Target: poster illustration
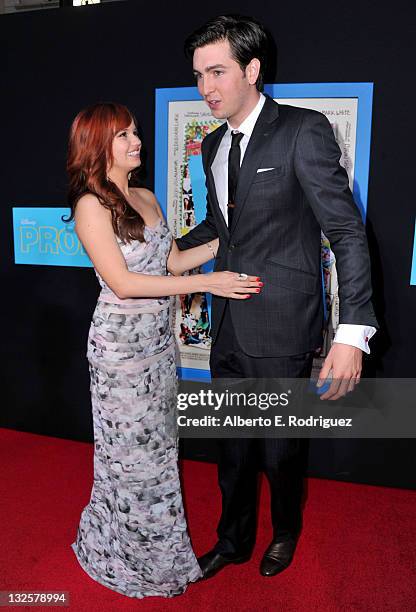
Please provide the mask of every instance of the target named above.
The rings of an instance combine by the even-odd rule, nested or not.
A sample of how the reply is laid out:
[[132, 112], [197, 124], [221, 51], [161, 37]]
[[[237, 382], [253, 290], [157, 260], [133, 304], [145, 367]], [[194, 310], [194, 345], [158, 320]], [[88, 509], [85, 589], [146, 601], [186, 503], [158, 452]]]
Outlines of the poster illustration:
[[[181, 101], [169, 104], [169, 119], [168, 200], [170, 204], [167, 210], [168, 225], [175, 236], [182, 236], [205, 218], [206, 201], [205, 196], [205, 179], [202, 166], [201, 145], [206, 135], [220, 126], [222, 122], [213, 117], [203, 101]], [[209, 350], [211, 345], [210, 328], [210, 297], [206, 293], [177, 296], [173, 312], [173, 327], [179, 351], [180, 363], [182, 367], [207, 370], [208, 366]], [[204, 267], [207, 271], [212, 268], [212, 264]], [[199, 268], [194, 273], [202, 272]]]
[[[205, 177], [202, 164], [201, 145], [205, 136], [221, 125], [222, 121], [214, 118], [194, 87], [169, 90], [157, 90], [156, 137], [156, 193], [165, 210], [169, 226], [174, 235], [179, 237], [184, 235], [205, 218], [206, 206]], [[361, 121], [365, 118], [360, 98], [372, 91], [371, 84], [303, 84], [305, 85], [266, 86], [267, 91], [277, 102], [317, 110], [327, 116], [341, 151], [341, 163], [348, 173], [350, 187], [364, 217], [365, 211], [368, 175], [369, 127], [367, 133], [362, 124], [359, 131], [359, 111], [361, 106]], [[204, 378], [209, 371], [210, 331], [210, 295], [203, 294], [179, 295], [175, 300], [172, 322], [178, 349], [179, 366], [184, 378]], [[327, 330], [323, 354], [328, 350], [338, 323], [338, 302], [335, 258], [327, 239], [322, 233], [322, 266], [323, 292], [326, 314]], [[353, 94], [347, 89], [355, 86], [368, 85], [370, 89]], [[211, 262], [193, 272], [209, 271], [213, 267]], [[331, 85], [337, 86], [337, 95], [331, 95]], [[367, 139], [368, 150], [362, 149]], [[361, 174], [357, 170], [357, 162], [361, 167]], [[367, 163], [367, 170], [362, 168]]]

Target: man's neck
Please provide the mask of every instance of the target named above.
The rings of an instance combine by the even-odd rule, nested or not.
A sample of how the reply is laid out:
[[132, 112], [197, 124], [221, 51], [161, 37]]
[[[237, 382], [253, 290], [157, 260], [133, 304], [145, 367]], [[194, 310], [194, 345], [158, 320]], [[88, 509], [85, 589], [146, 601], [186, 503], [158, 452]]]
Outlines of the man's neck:
[[246, 106], [241, 111], [241, 112], [234, 116], [226, 119], [228, 122], [232, 129], [238, 129], [239, 127], [252, 112], [258, 104], [260, 97], [260, 92], [256, 89], [252, 96], [250, 96], [250, 100], [248, 101]]

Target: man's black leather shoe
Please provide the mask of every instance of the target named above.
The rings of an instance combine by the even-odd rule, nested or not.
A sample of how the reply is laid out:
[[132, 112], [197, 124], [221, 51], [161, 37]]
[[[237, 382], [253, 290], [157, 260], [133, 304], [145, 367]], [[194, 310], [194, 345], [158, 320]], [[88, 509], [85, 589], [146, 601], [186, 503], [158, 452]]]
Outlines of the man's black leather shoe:
[[261, 562], [260, 569], [261, 576], [273, 576], [281, 572], [287, 568], [292, 561], [296, 547], [296, 541], [292, 539], [284, 542], [277, 542], [273, 541], [269, 546], [266, 551]]
[[216, 552], [213, 550], [202, 556], [203, 557], [198, 558], [198, 562], [201, 568], [203, 575], [201, 579], [206, 579], [211, 577], [218, 573], [222, 569], [226, 566], [230, 564], [238, 564], [243, 563], [249, 560], [250, 556], [249, 555], [240, 557], [227, 558]]

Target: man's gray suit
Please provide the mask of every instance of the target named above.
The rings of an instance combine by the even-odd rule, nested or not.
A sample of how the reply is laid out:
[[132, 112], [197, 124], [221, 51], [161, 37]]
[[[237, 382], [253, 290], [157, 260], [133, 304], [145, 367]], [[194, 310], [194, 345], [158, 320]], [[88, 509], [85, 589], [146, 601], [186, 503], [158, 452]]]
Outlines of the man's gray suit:
[[[321, 274], [321, 227], [329, 239], [337, 261], [340, 303], [340, 323], [377, 326], [371, 303], [370, 263], [364, 226], [349, 189], [347, 173], [339, 164], [340, 152], [328, 120], [319, 112], [277, 104], [267, 97], [246, 148], [239, 175], [232, 225], [229, 231], [219, 206], [211, 166], [227, 127], [226, 123], [206, 137], [201, 146], [208, 194], [206, 219], [178, 242], [179, 248], [185, 249], [219, 237], [220, 242], [214, 270], [227, 270], [259, 276], [264, 283], [262, 291], [249, 299], [233, 300], [213, 296], [211, 369], [213, 377], [287, 378], [310, 376], [313, 352], [322, 345], [323, 305]], [[222, 514], [218, 529], [219, 540], [214, 550], [221, 555], [234, 558], [250, 555], [254, 543], [256, 519], [257, 463], [263, 468], [271, 485], [271, 509], [275, 541], [296, 540], [300, 531], [303, 464], [301, 454], [301, 441], [293, 439], [220, 440], [219, 481], [222, 493]]]

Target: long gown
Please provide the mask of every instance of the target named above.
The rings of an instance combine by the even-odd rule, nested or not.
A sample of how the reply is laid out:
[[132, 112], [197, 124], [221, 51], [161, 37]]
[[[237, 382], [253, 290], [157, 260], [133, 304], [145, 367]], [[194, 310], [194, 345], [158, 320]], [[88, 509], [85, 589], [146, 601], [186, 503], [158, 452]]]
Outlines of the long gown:
[[[177, 462], [178, 452], [175, 412], [176, 406], [176, 377], [175, 354], [169, 319], [169, 298], [151, 298], [119, 299], [97, 274], [102, 288], [90, 327], [87, 356], [89, 361], [95, 446], [94, 463], [94, 483], [89, 504], [83, 509], [76, 541], [72, 546], [82, 568], [96, 581], [127, 596], [141, 598], [148, 596], [172, 597], [183, 592], [189, 583], [197, 580], [202, 574], [190, 544], [182, 501]], [[129, 244], [118, 242], [130, 271], [156, 275], [166, 275], [166, 262], [173, 238], [163, 221], [153, 227], [146, 226], [144, 232], [145, 242], [133, 241]]]

